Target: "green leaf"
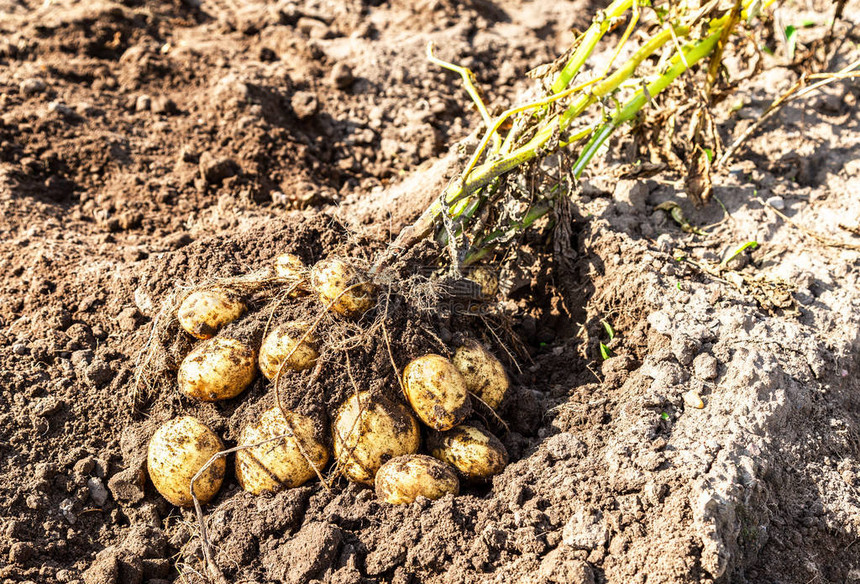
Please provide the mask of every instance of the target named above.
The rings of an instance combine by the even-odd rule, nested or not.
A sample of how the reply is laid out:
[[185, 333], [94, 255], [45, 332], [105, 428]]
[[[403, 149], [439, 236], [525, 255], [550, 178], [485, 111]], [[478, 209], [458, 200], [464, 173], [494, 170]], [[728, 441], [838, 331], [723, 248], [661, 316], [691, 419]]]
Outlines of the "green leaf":
[[759, 243], [753, 240], [745, 243], [739, 247], [732, 253], [728, 256], [721, 262], [721, 266], [724, 267], [732, 260], [748, 249], [752, 249], [753, 250], [759, 247]]
[[603, 325], [605, 330], [609, 336], [609, 340], [612, 341], [613, 340], [615, 336], [615, 332], [612, 326], [605, 319], [601, 321]]
[[792, 25], [787, 25], [784, 30], [784, 34], [787, 54], [789, 61], [794, 61], [797, 39], [797, 28]]
[[665, 412], [662, 412], [660, 416], [661, 419], [664, 420], [668, 420], [669, 418], [669, 414]]
[[705, 147], [704, 152], [707, 157], [709, 162], [712, 162], [714, 157], [714, 152], [711, 148], [706, 148]]
[[605, 344], [601, 342], [600, 345], [600, 351], [602, 359], [605, 360], [609, 359], [612, 355], [611, 351]]

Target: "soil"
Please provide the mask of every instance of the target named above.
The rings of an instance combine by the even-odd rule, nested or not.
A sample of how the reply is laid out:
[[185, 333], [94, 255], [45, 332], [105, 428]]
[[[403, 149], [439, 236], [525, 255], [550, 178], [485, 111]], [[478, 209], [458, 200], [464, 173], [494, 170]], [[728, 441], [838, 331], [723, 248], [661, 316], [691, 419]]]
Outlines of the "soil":
[[[638, 179], [628, 171], [636, 143], [618, 140], [573, 197], [564, 256], [546, 251], [544, 230], [529, 232], [503, 262], [498, 303], [456, 295], [464, 281], [437, 273], [449, 287], [430, 286], [428, 277], [443, 250], [430, 243], [418, 246], [387, 270], [379, 307], [355, 323], [321, 313], [313, 296], [284, 301], [265, 290], [255, 295], [248, 317], [226, 332], [256, 340], [273, 321], [318, 318], [323, 347], [317, 368], [284, 378], [280, 393], [289, 406], [317, 416], [323, 435], [331, 412], [357, 387], [402, 400], [393, 369], [426, 352], [448, 353], [466, 338], [477, 338], [503, 360], [513, 383], [499, 421], [477, 406], [475, 418], [501, 437], [512, 463], [488, 484], [464, 484], [460, 495], [395, 507], [379, 503], [372, 489], [339, 479], [255, 497], [240, 490], [229, 459], [224, 486], [204, 511], [216, 565], [229, 582], [430, 582], [622, 583], [687, 582], [859, 582], [860, 520], [860, 130], [857, 81], [847, 80], [789, 104], [752, 136], [726, 172], [714, 176], [715, 201], [697, 208], [685, 194], [682, 177], [666, 169]], [[174, 368], [193, 343], [171, 317], [178, 298], [197, 284], [253, 272], [284, 251], [298, 254], [308, 265], [333, 254], [366, 265], [457, 171], [479, 119], [455, 75], [427, 64], [424, 47], [432, 40], [441, 56], [472, 68], [496, 110], [511, 105], [530, 84], [524, 73], [559, 56], [600, 6], [584, 0], [544, 3], [521, 0], [447, 0], [244, 2], [56, 1], [0, 0], [0, 269], [0, 526], [0, 582], [100, 584], [203, 582], [206, 570], [196, 517], [165, 502], [144, 474], [146, 442], [159, 424], [180, 414], [195, 415], [233, 447], [242, 428], [276, 400], [262, 377], [233, 401], [203, 404], [179, 395]], [[725, 142], [738, 135], [799, 75], [777, 46], [760, 76], [744, 81], [715, 114]], [[825, 2], [790, 2], [777, 10], [777, 26], [811, 20], [799, 33], [799, 51], [827, 33], [832, 6]], [[833, 69], [857, 60], [859, 4], [849, 1], [837, 26]], [[685, 232], [657, 204], [674, 201], [705, 235]], [[733, 253], [750, 240], [759, 247]]]

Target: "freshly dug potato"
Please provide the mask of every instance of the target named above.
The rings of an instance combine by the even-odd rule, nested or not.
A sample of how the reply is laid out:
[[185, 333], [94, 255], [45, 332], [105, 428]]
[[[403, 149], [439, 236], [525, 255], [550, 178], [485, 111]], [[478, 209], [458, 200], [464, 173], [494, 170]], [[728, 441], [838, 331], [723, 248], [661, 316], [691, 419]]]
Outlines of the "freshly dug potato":
[[451, 361], [440, 355], [428, 354], [413, 360], [405, 368], [403, 374], [403, 383], [407, 399], [421, 420], [435, 430], [447, 430], [460, 424], [471, 412], [471, 405], [466, 384], [460, 373]]
[[308, 269], [302, 260], [297, 255], [290, 253], [283, 253], [275, 258], [273, 265], [276, 277], [297, 280], [303, 279], [307, 273]]
[[375, 288], [371, 283], [363, 281], [358, 271], [345, 261], [337, 258], [328, 258], [317, 263], [311, 270], [311, 285], [318, 294], [322, 303], [327, 306], [333, 302], [331, 309], [340, 314], [350, 317], [358, 317], [374, 306], [376, 301]]
[[311, 334], [306, 336], [300, 344], [299, 341], [305, 334], [309, 327], [308, 323], [294, 321], [280, 325], [271, 331], [264, 340], [259, 352], [259, 367], [264, 376], [270, 380], [274, 379], [283, 361], [289, 356], [285, 368], [296, 371], [301, 371], [314, 367], [319, 354], [316, 348], [316, 338]]
[[311, 292], [307, 280], [309, 273], [309, 269], [297, 255], [290, 253], [285, 253], [276, 257], [272, 265], [275, 276], [286, 280], [295, 288], [290, 292], [289, 296], [294, 298], [305, 295]]
[[[149, 442], [147, 457], [147, 469], [154, 486], [162, 496], [174, 505], [186, 507], [192, 505], [193, 501], [190, 490], [191, 481], [195, 474], [216, 454], [225, 448], [218, 436], [197, 419], [186, 416], [168, 421], [158, 428]], [[195, 494], [202, 505], [213, 498], [221, 486], [226, 466], [225, 459], [219, 458], [195, 481]]]
[[479, 285], [481, 290], [481, 294], [483, 298], [488, 299], [495, 297], [498, 292], [499, 286], [499, 282], [497, 274], [490, 268], [483, 266], [476, 267], [467, 275], [467, 279]]
[[237, 451], [236, 456], [236, 476], [242, 488], [254, 494], [259, 494], [263, 492], [298, 487], [317, 475], [308, 458], [320, 471], [329, 460], [329, 454], [324, 444], [317, 440], [314, 429], [314, 423], [311, 418], [288, 411], [286, 420], [277, 405], [262, 414], [258, 423], [244, 427], [238, 441], [238, 447], [254, 444], [285, 434], [293, 435], [280, 441], [269, 442], [255, 447]]
[[444, 432], [433, 432], [428, 439], [427, 447], [431, 455], [452, 466], [466, 479], [474, 481], [480, 481], [500, 473], [508, 463], [508, 455], [504, 446], [498, 438], [490, 433], [474, 426], [465, 424]]
[[186, 356], [179, 368], [178, 380], [180, 391], [187, 396], [205, 401], [215, 401], [233, 398], [242, 392], [254, 379], [256, 366], [256, 351], [242, 341], [224, 337], [217, 337], [202, 343]]
[[456, 496], [459, 492], [459, 482], [456, 475], [450, 466], [433, 457], [419, 454], [410, 454], [391, 459], [380, 468], [375, 478], [375, 489], [379, 499], [390, 504], [406, 504], [414, 502], [417, 497], [422, 496], [432, 500], [438, 499], [450, 493]]
[[184, 299], [179, 308], [177, 314], [180, 325], [185, 331], [199, 339], [209, 339], [215, 336], [221, 327], [239, 318], [246, 310], [246, 304], [239, 294], [224, 288], [213, 287], [193, 291]]
[[452, 360], [453, 364], [464, 378], [468, 390], [493, 409], [498, 409], [502, 402], [510, 386], [509, 379], [501, 362], [481, 345], [476, 342], [472, 341], [457, 349]]
[[364, 391], [350, 397], [338, 410], [332, 426], [334, 455], [345, 476], [351, 481], [371, 485], [378, 470], [389, 459], [406, 454], [416, 453], [420, 445], [420, 433], [417, 421], [405, 405], [393, 402], [381, 397], [373, 397], [370, 392]]

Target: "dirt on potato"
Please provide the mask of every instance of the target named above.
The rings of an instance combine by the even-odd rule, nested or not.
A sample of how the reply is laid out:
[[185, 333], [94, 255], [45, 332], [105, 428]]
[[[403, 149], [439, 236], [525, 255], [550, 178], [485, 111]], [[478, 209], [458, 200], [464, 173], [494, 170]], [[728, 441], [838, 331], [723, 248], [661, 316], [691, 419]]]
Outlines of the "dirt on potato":
[[[285, 406], [313, 415], [324, 438], [336, 406], [359, 389], [404, 402], [397, 376], [412, 358], [430, 352], [448, 355], [465, 339], [478, 339], [504, 363], [513, 384], [497, 418], [478, 405], [473, 416], [505, 444], [511, 464], [488, 483], [462, 483], [460, 495], [395, 507], [378, 501], [372, 488], [348, 483], [327, 468], [328, 489], [317, 480], [274, 494], [252, 496], [239, 488], [230, 456], [220, 493], [204, 509], [214, 562], [229, 583], [446, 583], [860, 582], [856, 542], [860, 535], [860, 131], [857, 81], [849, 78], [789, 104], [754, 133], [726, 170], [714, 176], [714, 201], [697, 208], [685, 193], [683, 177], [665, 167], [631, 168], [642, 153], [635, 139], [618, 139], [579, 185], [556, 254], [546, 245], [548, 228], [527, 232], [500, 261], [500, 294], [482, 303], [463, 279], [437, 268], [447, 250], [426, 242], [399, 257], [379, 276], [378, 307], [355, 321], [325, 313], [314, 294], [289, 298], [273, 286], [253, 292], [248, 315], [221, 331], [258, 344], [264, 332], [284, 320], [314, 321], [321, 348], [316, 368], [283, 376], [277, 391]], [[176, 367], [196, 341], [180, 330], [173, 307], [195, 285], [249, 274], [289, 251], [309, 265], [334, 255], [366, 267], [461, 167], [479, 119], [457, 77], [426, 62], [425, 45], [474, 71], [494, 112], [507, 107], [530, 85], [526, 72], [559, 56], [602, 5], [588, 1], [444, 0], [238, 2], [229, 0], [95, 2], [0, 0], [0, 374], [0, 583], [151, 584], [204, 582], [207, 569], [195, 513], [173, 507], [157, 493], [145, 473], [146, 443], [159, 424], [180, 415], [195, 415], [232, 448], [242, 429], [278, 400], [262, 375], [236, 399], [206, 404], [183, 397], [176, 386]], [[725, 144], [742, 133], [800, 74], [775, 40], [760, 76], [739, 80], [736, 91], [713, 110]], [[800, 53], [828, 34], [832, 4], [787, 2], [776, 10], [775, 27], [796, 26]], [[850, 0], [833, 29], [840, 40], [825, 56], [836, 69], [858, 60], [858, 4]], [[704, 235], [686, 231], [657, 205], [673, 201]], [[730, 75], [749, 66], [729, 60]]]

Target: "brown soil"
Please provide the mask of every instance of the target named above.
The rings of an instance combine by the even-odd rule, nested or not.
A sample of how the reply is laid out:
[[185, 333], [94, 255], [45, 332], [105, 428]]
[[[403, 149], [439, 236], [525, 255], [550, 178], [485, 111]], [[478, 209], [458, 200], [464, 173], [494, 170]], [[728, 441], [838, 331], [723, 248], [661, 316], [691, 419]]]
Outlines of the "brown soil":
[[[323, 314], [318, 334], [325, 340], [318, 368], [286, 378], [281, 390], [289, 405], [318, 415], [320, 423], [357, 386], [401, 400], [380, 322], [398, 368], [422, 352], [449, 353], [465, 337], [478, 338], [504, 360], [514, 387], [501, 411], [507, 430], [478, 408], [476, 417], [501, 436], [513, 463], [488, 485], [465, 485], [459, 496], [401, 506], [381, 505], [371, 489], [336, 480], [330, 493], [318, 483], [255, 498], [239, 489], [230, 463], [221, 493], [205, 509], [217, 565], [230, 582], [770, 582], [860, 582], [855, 542], [860, 536], [860, 332], [860, 163], [857, 81], [835, 85], [786, 107], [748, 143], [729, 172], [714, 178], [719, 204], [695, 209], [670, 171], [645, 179], [617, 179], [633, 148], [619, 142], [574, 198], [568, 255], [546, 253], [544, 232], [529, 233], [503, 265], [501, 301], [468, 313], [457, 295], [421, 300], [415, 286], [444, 251], [426, 243], [398, 260], [386, 275], [380, 307], [355, 324]], [[598, 7], [583, 0], [553, 4], [520, 0], [285, 2], [95, 2], [0, 0], [0, 264], [0, 487], [0, 582], [125, 583], [203, 582], [204, 563], [194, 513], [170, 506], [142, 474], [147, 439], [160, 423], [181, 413], [196, 415], [233, 447], [241, 428], [275, 400], [263, 378], [236, 399], [211, 405], [180, 397], [172, 368], [192, 344], [163, 308], [195, 284], [248, 273], [288, 250], [310, 263], [333, 254], [368, 262], [449, 178], [463, 158], [456, 145], [478, 121], [456, 77], [425, 62], [425, 45], [433, 39], [441, 55], [473, 68], [494, 107], [508, 106], [527, 85], [525, 72], [557, 56]], [[779, 52], [716, 113], [726, 140], [739, 133], [798, 75]], [[791, 3], [777, 12], [781, 23], [815, 21], [801, 32], [801, 47], [826, 33], [831, 6]], [[848, 2], [833, 63], [838, 68], [857, 59], [857, 2]], [[258, 296], [249, 316], [231, 331], [257, 339], [268, 324], [272, 306]], [[312, 297], [280, 303], [273, 321], [318, 316], [319, 304]], [[656, 204], [676, 201], [706, 236], [683, 233]], [[730, 273], [710, 269], [750, 239], [762, 245], [732, 261]], [[704, 398], [704, 410], [689, 406], [689, 390]], [[762, 202], [782, 208], [790, 224]], [[604, 320], [618, 333], [610, 341]], [[613, 356], [601, 359], [601, 341]]]

